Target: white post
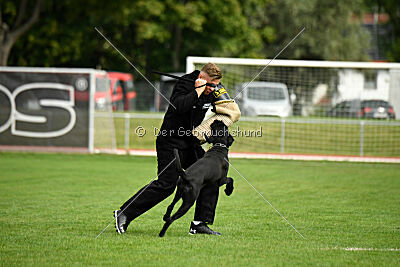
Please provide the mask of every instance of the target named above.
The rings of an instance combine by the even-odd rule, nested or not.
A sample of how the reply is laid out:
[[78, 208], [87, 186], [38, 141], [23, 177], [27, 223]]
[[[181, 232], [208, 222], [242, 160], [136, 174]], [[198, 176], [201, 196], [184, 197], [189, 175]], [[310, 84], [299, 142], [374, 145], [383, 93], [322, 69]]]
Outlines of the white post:
[[194, 63], [193, 61], [194, 57], [190, 57], [190, 56], [186, 58], [186, 73], [190, 73], [194, 71], [195, 69]]
[[129, 114], [125, 114], [125, 148], [128, 154], [129, 150], [129, 143], [130, 139], [129, 137], [130, 131], [130, 116]]
[[360, 121], [360, 155], [362, 158], [363, 154], [363, 150], [364, 136], [364, 126], [365, 122], [364, 121]]
[[282, 119], [281, 122], [281, 151], [280, 151], [283, 155], [285, 148], [285, 119]]
[[95, 85], [96, 81], [95, 76], [95, 72], [90, 70], [89, 75], [90, 79], [89, 94], [89, 122], [88, 141], [88, 145], [89, 153], [93, 153], [94, 151], [94, 131], [95, 131], [94, 127], [94, 123], [95, 117], [94, 119], [95, 114], [94, 109], [94, 96], [96, 88]]

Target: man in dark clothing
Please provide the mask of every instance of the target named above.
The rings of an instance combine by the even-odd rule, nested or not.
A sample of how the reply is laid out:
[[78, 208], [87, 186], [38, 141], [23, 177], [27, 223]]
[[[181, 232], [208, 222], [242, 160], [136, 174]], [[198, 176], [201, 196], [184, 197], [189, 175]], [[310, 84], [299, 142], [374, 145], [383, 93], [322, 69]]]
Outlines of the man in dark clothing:
[[[173, 193], [175, 189], [178, 177], [173, 149], [178, 148], [182, 167], [186, 169], [204, 155], [204, 151], [200, 145], [199, 140], [191, 135], [191, 131], [202, 122], [209, 107], [216, 100], [211, 92], [215, 89], [211, 86], [205, 86], [206, 82], [218, 85], [222, 76], [221, 72], [217, 66], [212, 63], [207, 63], [200, 71], [196, 70], [189, 74], [182, 76], [188, 79], [193, 80], [193, 82], [179, 80], [173, 90], [170, 100], [170, 104], [166, 113], [159, 133], [157, 137], [156, 144], [158, 168], [158, 179], [145, 186], [121, 206], [120, 209], [114, 212], [115, 220], [115, 226], [118, 233], [124, 234], [130, 222], [153, 207]], [[202, 189], [196, 203], [194, 220], [191, 224], [189, 233], [193, 234], [202, 233], [219, 235], [221, 234], [212, 230], [206, 224], [213, 224], [219, 191], [218, 185], [209, 185]]]

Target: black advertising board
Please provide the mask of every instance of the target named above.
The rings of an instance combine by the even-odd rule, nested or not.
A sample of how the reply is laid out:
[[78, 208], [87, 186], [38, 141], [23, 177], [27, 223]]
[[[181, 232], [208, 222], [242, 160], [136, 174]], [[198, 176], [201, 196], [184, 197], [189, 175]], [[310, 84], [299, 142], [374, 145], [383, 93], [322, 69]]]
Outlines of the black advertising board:
[[90, 101], [91, 97], [91, 91], [95, 87], [92, 77], [97, 71], [82, 69], [28, 68], [2, 67], [0, 71], [0, 145], [7, 146], [74, 147], [90, 149], [91, 137], [91, 123], [90, 112], [92, 105]]

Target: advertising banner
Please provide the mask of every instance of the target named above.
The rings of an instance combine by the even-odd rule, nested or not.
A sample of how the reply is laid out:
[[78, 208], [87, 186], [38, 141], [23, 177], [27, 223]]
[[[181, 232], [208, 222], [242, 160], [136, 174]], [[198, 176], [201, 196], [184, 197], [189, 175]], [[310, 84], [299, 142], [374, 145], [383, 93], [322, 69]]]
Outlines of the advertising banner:
[[45, 68], [0, 68], [0, 146], [38, 146], [90, 148], [90, 126], [91, 91], [94, 87], [91, 75], [94, 75], [94, 70], [80, 70]]

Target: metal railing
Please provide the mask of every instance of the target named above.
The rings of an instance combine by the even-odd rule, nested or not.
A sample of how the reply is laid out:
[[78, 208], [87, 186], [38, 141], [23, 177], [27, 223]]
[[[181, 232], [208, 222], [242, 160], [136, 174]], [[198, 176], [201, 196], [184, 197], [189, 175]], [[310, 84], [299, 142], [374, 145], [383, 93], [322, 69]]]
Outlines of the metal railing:
[[[287, 135], [287, 124], [320, 125], [330, 125], [335, 128], [338, 125], [346, 125], [359, 126], [358, 137], [353, 137], [358, 139], [359, 145], [359, 150], [358, 152], [359, 156], [364, 156], [365, 138], [365, 126], [388, 127], [397, 127], [400, 136], [400, 121], [385, 121], [371, 120], [349, 119], [314, 118], [310, 117], [305, 118], [301, 117], [276, 118], [274, 117], [242, 117], [239, 122], [270, 123], [280, 124], [280, 153], [287, 153], [286, 145]], [[131, 120], [156, 119], [163, 120], [164, 114], [162, 113], [113, 113], [111, 117], [115, 118], [124, 119], [123, 133], [124, 147], [127, 151], [130, 147]], [[110, 116], [101, 113], [95, 113], [95, 117], [101, 117]], [[375, 139], [386, 138], [378, 134]], [[301, 133], [299, 133], [299, 138], [301, 138]], [[394, 155], [386, 155], [390, 157]]]

